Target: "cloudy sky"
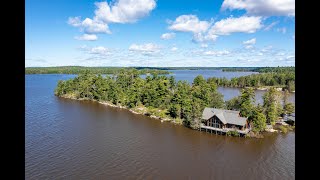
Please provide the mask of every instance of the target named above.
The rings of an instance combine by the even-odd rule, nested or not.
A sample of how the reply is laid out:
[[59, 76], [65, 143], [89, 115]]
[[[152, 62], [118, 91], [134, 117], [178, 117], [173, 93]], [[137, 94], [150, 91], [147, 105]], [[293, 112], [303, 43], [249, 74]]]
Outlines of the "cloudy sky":
[[257, 66], [295, 66], [295, 0], [176, 0], [115, 0], [111, 1], [79, 0], [26, 0], [25, 43], [25, 67], [38, 66], [64, 66], [68, 65], [89, 66], [156, 66], [160, 67], [183, 66], [218, 67]]

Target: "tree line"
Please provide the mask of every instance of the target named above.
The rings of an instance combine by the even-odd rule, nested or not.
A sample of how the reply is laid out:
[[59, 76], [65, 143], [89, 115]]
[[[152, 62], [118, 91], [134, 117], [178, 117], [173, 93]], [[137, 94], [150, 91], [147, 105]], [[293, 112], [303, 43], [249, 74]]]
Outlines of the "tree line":
[[[100, 74], [96, 75], [88, 71], [80, 74], [75, 78], [63, 81], [59, 80], [55, 91], [55, 95], [60, 96], [101, 101], [106, 101], [116, 105], [120, 105], [129, 108], [146, 107], [149, 114], [155, 114], [163, 118], [180, 119], [186, 127], [197, 128], [201, 120], [202, 113], [205, 107], [222, 108], [240, 110], [242, 116], [249, 117], [249, 119], [254, 125], [257, 131], [262, 131], [263, 123], [274, 122], [274, 112], [277, 116], [286, 111], [277, 103], [273, 104], [274, 101], [279, 99], [273, 97], [278, 93], [273, 89], [265, 94], [271, 93], [266, 99], [263, 106], [254, 107], [254, 92], [252, 88], [242, 90], [241, 96], [230, 100], [231, 101], [224, 102], [222, 94], [217, 90], [218, 84], [212, 78], [206, 79], [201, 75], [197, 76], [190, 85], [187, 81], [176, 81], [173, 76], [168, 77], [154, 73], [145, 78], [141, 78], [137, 69], [123, 69], [118, 71], [113, 75], [104, 77]], [[265, 116], [266, 120], [261, 120]]]
[[[263, 96], [263, 104], [255, 105], [255, 96], [253, 88], [245, 88], [241, 90], [241, 94], [237, 97], [231, 99], [225, 103], [226, 108], [232, 110], [240, 110], [241, 116], [248, 117], [249, 122], [252, 123], [254, 132], [260, 132], [265, 129], [267, 124], [274, 125], [277, 120], [282, 117], [286, 114], [292, 114], [295, 110], [294, 104], [288, 102], [289, 92], [286, 90], [283, 95], [272, 86]], [[281, 100], [283, 100], [283, 105], [280, 104]]]
[[[88, 71], [95, 74], [114, 74], [118, 72], [120, 70], [127, 70], [134, 69], [136, 68], [112, 67], [92, 67], [72, 66], [60, 66], [58, 67], [26, 67], [25, 70], [25, 74], [80, 74], [85, 72]], [[138, 70], [138, 74], [156, 73], [159, 74], [169, 74], [169, 72], [165, 70], [156, 69], [144, 68], [139, 68]]]
[[222, 71], [231, 72], [249, 72], [247, 71], [254, 72], [264, 73], [271, 72], [280, 73], [291, 72], [295, 72], [295, 67], [293, 66], [281, 67], [277, 66], [279, 67], [225, 67], [221, 69]]
[[231, 87], [237, 87], [241, 88], [248, 87], [253, 87], [257, 88], [260, 87], [269, 86], [280, 87], [287, 90], [291, 92], [296, 90], [295, 89], [295, 73], [290, 71], [286, 72], [273, 72], [254, 74], [249, 75], [245, 76], [231, 78], [229, 81], [227, 78], [218, 78], [214, 77], [208, 78], [211, 80], [215, 82], [218, 86]]

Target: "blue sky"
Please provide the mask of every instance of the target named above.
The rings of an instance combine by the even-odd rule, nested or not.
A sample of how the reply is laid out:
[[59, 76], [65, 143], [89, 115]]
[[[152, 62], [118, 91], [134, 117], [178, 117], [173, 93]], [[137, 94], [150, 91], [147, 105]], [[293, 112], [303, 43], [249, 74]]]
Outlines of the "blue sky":
[[192, 0], [116, 0], [110, 1], [80, 0], [26, 0], [25, 5], [26, 9], [25, 38], [25, 67], [60, 66], [72, 65], [83, 66], [156, 66], [160, 67], [185, 66], [217, 67], [258, 66], [295, 66], [295, 0], [204, 0], [200, 1]]

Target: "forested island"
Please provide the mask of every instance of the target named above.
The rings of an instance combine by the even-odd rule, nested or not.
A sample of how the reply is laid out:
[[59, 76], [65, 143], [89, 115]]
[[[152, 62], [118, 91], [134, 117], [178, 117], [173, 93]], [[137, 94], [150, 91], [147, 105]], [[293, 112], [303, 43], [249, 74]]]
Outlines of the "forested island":
[[258, 89], [265, 90], [271, 87], [275, 87], [280, 89], [281, 90], [287, 90], [290, 92], [294, 92], [295, 90], [295, 75], [294, 71], [281, 71], [277, 72], [270, 72], [255, 74], [244, 76], [232, 78], [229, 80], [226, 78], [219, 78], [213, 77], [209, 79], [213, 81], [219, 86], [230, 87], [236, 87], [240, 88], [251, 87]]
[[[134, 69], [136, 68], [128, 67], [92, 67], [72, 66], [60, 66], [56, 67], [26, 67], [25, 70], [25, 74], [79, 74], [88, 71], [95, 74], [116, 74], [118, 71], [123, 70], [127, 70]], [[148, 68], [144, 67], [146, 68], [139, 68], [137, 72], [138, 72], [139, 75], [151, 73], [162, 74], [169, 74], [169, 72], [165, 70], [161, 70]]]
[[[247, 117], [253, 127], [252, 132], [257, 135], [265, 130], [267, 124], [275, 125], [275, 123], [281, 116], [294, 112], [294, 105], [288, 102], [288, 91], [286, 91], [284, 96], [274, 88], [269, 88], [263, 97], [264, 101], [262, 105], [255, 105], [254, 92], [253, 88], [243, 88], [240, 96], [225, 102], [223, 100], [223, 95], [217, 91], [218, 84], [215, 78], [204, 79], [204, 77], [200, 75], [195, 78], [191, 85], [186, 81], [176, 81], [173, 76], [168, 77], [154, 73], [148, 76], [144, 79], [139, 76], [139, 70], [135, 69], [121, 69], [111, 76], [104, 77], [100, 74], [95, 74], [89, 71], [80, 74], [75, 78], [64, 81], [59, 81], [54, 94], [60, 97], [82, 100], [92, 100], [109, 105], [128, 109], [134, 113], [142, 114], [156, 118], [161, 119], [161, 121], [170, 121], [177, 124], [182, 124], [193, 129], [198, 129], [201, 122], [201, 115], [205, 107], [223, 108], [233, 110], [239, 110], [242, 116]], [[284, 99], [284, 106], [279, 102]]]
[[295, 67], [291, 66], [287, 66], [289, 67], [222, 67], [221, 70], [227, 72], [257, 72], [262, 73], [273, 72], [278, 73], [291, 72], [295, 72]]

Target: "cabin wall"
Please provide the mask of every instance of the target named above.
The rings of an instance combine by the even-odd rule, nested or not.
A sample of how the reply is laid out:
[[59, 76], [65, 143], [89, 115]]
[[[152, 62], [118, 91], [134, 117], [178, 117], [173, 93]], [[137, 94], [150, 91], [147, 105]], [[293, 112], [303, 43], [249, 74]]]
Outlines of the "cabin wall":
[[205, 124], [207, 126], [218, 128], [223, 128], [225, 127], [223, 123], [215, 116], [213, 116], [213, 117], [207, 120]]

